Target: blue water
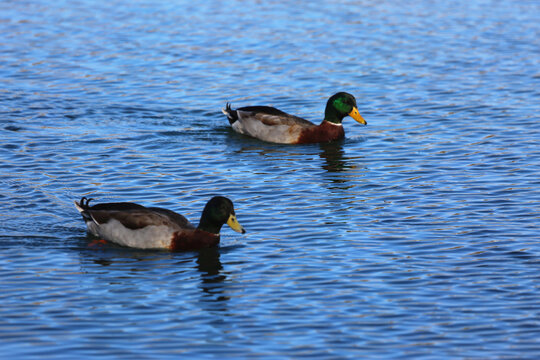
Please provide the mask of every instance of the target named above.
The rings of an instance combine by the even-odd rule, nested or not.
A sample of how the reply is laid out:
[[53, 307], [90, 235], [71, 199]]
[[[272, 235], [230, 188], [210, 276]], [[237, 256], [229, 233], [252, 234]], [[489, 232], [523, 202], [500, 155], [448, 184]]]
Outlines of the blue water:
[[[202, 1], [56, 1], [0, 1], [0, 343], [5, 357], [50, 359], [303, 358], [317, 359], [360, 358], [540, 358], [540, 175], [540, 4], [528, 1], [370, 2]], [[218, 194], [232, 198], [245, 236], [223, 229], [221, 247], [200, 252], [173, 253], [128, 249], [112, 245], [93, 245], [72, 202], [84, 195], [100, 201], [130, 201], [177, 210], [196, 223], [207, 199]], [[220, 110], [228, 100], [233, 106], [272, 105], [319, 123], [327, 98], [338, 90], [355, 94], [367, 128], [345, 119], [346, 140], [328, 144], [294, 146], [267, 144], [233, 133]]]

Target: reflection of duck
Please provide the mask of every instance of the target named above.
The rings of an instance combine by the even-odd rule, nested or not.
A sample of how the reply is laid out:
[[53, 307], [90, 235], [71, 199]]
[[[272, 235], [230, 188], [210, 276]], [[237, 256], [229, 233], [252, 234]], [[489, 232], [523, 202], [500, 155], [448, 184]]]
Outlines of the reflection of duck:
[[[198, 254], [198, 257], [196, 261], [201, 278], [201, 289], [203, 292], [203, 298], [205, 301], [201, 301], [202, 306], [207, 300], [212, 303], [207, 310], [212, 312], [226, 310], [225, 305], [222, 301], [230, 299], [224, 293], [226, 288], [225, 281], [227, 278], [223, 271], [223, 267], [220, 258], [220, 249], [216, 248], [209, 248], [207, 249], [201, 249]], [[217, 304], [221, 302], [221, 306]]]
[[222, 282], [227, 277], [219, 273], [223, 268], [220, 259], [220, 253], [218, 248], [210, 248], [208, 249], [200, 249], [197, 260], [197, 268], [201, 273], [203, 283], [215, 283]]
[[348, 115], [365, 126], [366, 122], [359, 113], [354, 96], [344, 92], [339, 92], [328, 99], [324, 119], [320, 125], [316, 125], [302, 118], [288, 114], [275, 108], [266, 106], [254, 106], [244, 107], [233, 110], [229, 104], [222, 110], [229, 120], [232, 127], [236, 132], [270, 142], [292, 144], [326, 142], [343, 138], [344, 132], [342, 125], [343, 118]]
[[[178, 253], [158, 251], [149, 251], [134, 249], [123, 249], [114, 247], [107, 247], [105, 251], [90, 251], [85, 247], [81, 247], [80, 262], [85, 272], [96, 274], [92, 279], [102, 281], [101, 273], [108, 278], [114, 278], [115, 287], [125, 289], [134, 289], [137, 285], [137, 281], [146, 275], [150, 276], [158, 272], [163, 275], [157, 283], [171, 285], [170, 280], [175, 278], [175, 282], [182, 283], [186, 281], [191, 282], [197, 278], [193, 278], [194, 271], [199, 277], [198, 288], [200, 292], [197, 299], [195, 302], [203, 309], [209, 312], [214, 313], [227, 310], [228, 291], [227, 274], [220, 260], [220, 255], [224, 248], [220, 247], [205, 248], [197, 251]], [[167, 288], [172, 296], [182, 296], [182, 290], [173, 284]], [[100, 271], [99, 267], [108, 267], [106, 272]]]
[[89, 233], [120, 245], [137, 248], [146, 249], [190, 250], [216, 246], [220, 240], [220, 232], [222, 225], [226, 223], [235, 231], [245, 233], [243, 227], [237, 222], [233, 204], [228, 198], [217, 196], [209, 200], [202, 213], [199, 224], [196, 228], [183, 216], [170, 210], [156, 207], [145, 207], [139, 204], [123, 202], [117, 203], [103, 203], [92, 206], [88, 205], [91, 200], [84, 197], [74, 204], [85, 220]]
[[322, 167], [329, 172], [337, 172], [342, 171], [348, 167], [346, 162], [344, 159], [344, 153], [343, 148], [341, 142], [334, 142], [330, 143], [321, 143], [320, 145], [321, 151], [319, 155], [326, 163]]

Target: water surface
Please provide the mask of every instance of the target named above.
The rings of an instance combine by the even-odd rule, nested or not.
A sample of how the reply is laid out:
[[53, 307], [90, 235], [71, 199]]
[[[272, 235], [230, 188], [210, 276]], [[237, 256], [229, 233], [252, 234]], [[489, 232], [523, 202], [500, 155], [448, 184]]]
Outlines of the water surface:
[[[17, 358], [317, 358], [537, 358], [540, 354], [539, 260], [540, 140], [540, 43], [539, 6], [533, 2], [460, 1], [449, 4], [432, 3], [312, 2], [299, 4], [277, 1], [144, 2], [101, 1], [51, 2], [34, 0], [0, 3], [0, 183], [0, 340], [3, 352]], [[88, 195], [99, 201], [130, 201], [177, 210], [196, 223], [207, 200], [218, 193], [234, 200], [238, 218], [248, 232], [243, 237], [224, 227], [220, 248], [199, 252], [171, 253], [92, 245], [72, 201]], [[345, 119], [346, 139], [334, 143], [296, 146], [267, 144], [233, 133], [220, 110], [228, 100], [233, 106], [272, 105], [319, 123], [327, 98], [338, 90], [355, 94], [367, 128]]]

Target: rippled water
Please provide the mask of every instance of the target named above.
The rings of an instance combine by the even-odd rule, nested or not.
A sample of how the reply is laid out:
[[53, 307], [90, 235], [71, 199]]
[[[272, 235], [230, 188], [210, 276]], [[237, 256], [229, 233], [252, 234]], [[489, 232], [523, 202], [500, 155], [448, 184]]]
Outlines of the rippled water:
[[[0, 2], [0, 183], [0, 341], [3, 353], [18, 358], [226, 358], [515, 358], [540, 357], [539, 264], [540, 140], [540, 6], [535, 2], [458, 1], [447, 4], [425, 0], [414, 3], [238, 1], [178, 2], [32, 1]], [[206, 201], [217, 193], [231, 198], [248, 233], [244, 237], [224, 228], [220, 248], [199, 252], [176, 253], [134, 250], [110, 245], [92, 246], [72, 201], [90, 195], [100, 201], [132, 201], [175, 209], [196, 223]], [[267, 104], [320, 122], [327, 97], [340, 90], [355, 94], [367, 128], [345, 119], [346, 140], [329, 144], [293, 146], [267, 144], [232, 133], [220, 110], [228, 100], [235, 106]]]

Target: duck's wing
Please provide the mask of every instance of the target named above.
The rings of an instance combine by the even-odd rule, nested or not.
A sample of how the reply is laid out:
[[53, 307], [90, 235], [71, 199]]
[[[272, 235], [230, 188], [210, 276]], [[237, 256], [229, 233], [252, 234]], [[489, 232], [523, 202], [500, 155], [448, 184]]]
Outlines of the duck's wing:
[[126, 202], [108, 203], [97, 204], [92, 206], [89, 205], [91, 198], [82, 197], [79, 202], [75, 201], [74, 202], [77, 209], [87, 224], [95, 221], [92, 216], [92, 211], [116, 212], [121, 211], [129, 211], [145, 209], [145, 207], [139, 204]]
[[90, 206], [89, 203], [92, 199], [88, 199], [84, 196], [79, 202], [75, 201], [75, 206], [87, 223], [94, 223], [98, 226], [107, 223], [114, 218], [127, 228], [132, 229], [138, 229], [153, 225], [164, 225], [173, 229], [194, 229], [195, 227], [183, 216], [173, 211], [157, 207], [150, 207], [148, 208], [138, 204], [129, 202], [103, 203]]
[[308, 128], [315, 127], [313, 123], [299, 117], [288, 114], [276, 108], [264, 106], [257, 106], [243, 107], [233, 111], [229, 106], [223, 111], [227, 116], [232, 127], [236, 132], [270, 142], [279, 143], [296, 143], [298, 140], [302, 131]]
[[134, 203], [126, 202], [104, 203], [98, 204], [91, 206], [88, 204], [94, 199], [90, 198], [82, 197], [80, 201], [73, 201], [76, 207], [83, 217], [87, 218], [88, 216], [87, 210], [96, 210], [119, 211], [126, 211], [140, 209], [145, 209], [145, 207], [141, 205]]
[[157, 212], [146, 209], [137, 209], [117, 211], [115, 210], [95, 210], [91, 209], [86, 211], [90, 216], [93, 222], [98, 226], [109, 223], [110, 221], [115, 220], [122, 224], [126, 228], [133, 230], [141, 229], [150, 226], [163, 226], [163, 225], [175, 230], [180, 230], [179, 226], [167, 216]]

